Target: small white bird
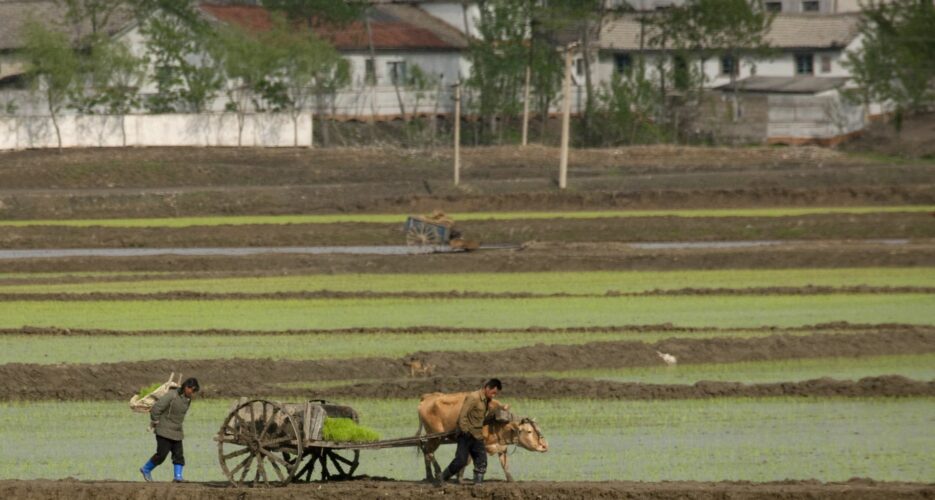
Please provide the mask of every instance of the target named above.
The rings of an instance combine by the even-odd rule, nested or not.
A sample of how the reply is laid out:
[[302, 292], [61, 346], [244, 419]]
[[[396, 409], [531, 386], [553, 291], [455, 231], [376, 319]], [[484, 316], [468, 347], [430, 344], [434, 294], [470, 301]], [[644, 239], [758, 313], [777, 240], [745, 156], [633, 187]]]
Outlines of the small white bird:
[[677, 362], [677, 358], [670, 354], [664, 353], [656, 350], [656, 354], [668, 365], [675, 365]]

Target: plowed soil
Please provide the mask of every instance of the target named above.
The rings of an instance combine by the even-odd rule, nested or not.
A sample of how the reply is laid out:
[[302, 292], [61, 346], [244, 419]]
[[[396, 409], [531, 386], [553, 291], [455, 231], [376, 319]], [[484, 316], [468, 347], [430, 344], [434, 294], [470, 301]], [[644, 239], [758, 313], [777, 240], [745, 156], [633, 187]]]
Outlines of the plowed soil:
[[898, 246], [877, 241], [852, 241], [834, 240], [792, 243], [768, 248], [641, 249], [618, 243], [535, 243], [526, 245], [520, 250], [487, 250], [455, 254], [432, 254], [412, 256], [346, 255], [267, 255], [237, 257], [159, 256], [142, 258], [130, 257], [78, 257], [54, 259], [28, 259], [0, 260], [0, 272], [82, 272], [86, 271], [193, 272], [231, 272], [261, 274], [304, 273], [414, 273], [523, 272], [624, 270], [790, 268], [816, 268], [914, 266], [935, 266], [935, 246], [927, 238]]
[[[673, 338], [651, 344], [625, 341], [587, 343], [580, 345], [537, 345], [481, 354], [466, 352], [416, 352], [402, 359], [374, 358], [305, 361], [250, 359], [174, 361], [160, 360], [89, 365], [75, 364], [62, 365], [0, 364], [0, 379], [7, 381], [0, 389], [0, 400], [73, 400], [126, 399], [169, 372], [198, 374], [206, 397], [239, 397], [245, 395], [312, 396], [311, 392], [330, 397], [410, 397], [423, 392], [461, 390], [473, 387], [492, 373], [503, 374], [513, 396], [544, 398], [573, 396], [617, 399], [690, 398], [718, 396], [839, 395], [935, 395], [935, 382], [915, 382], [898, 377], [851, 382], [819, 381], [810, 383], [745, 385], [721, 383], [699, 386], [664, 386], [572, 380], [558, 381], [505, 376], [511, 373], [658, 365], [657, 350], [675, 355], [682, 364], [731, 362], [840, 356], [850, 357], [895, 354], [915, 354], [935, 351], [935, 328], [921, 327], [851, 334], [779, 335], [750, 339], [716, 338], [693, 339]], [[403, 362], [411, 356], [437, 365], [436, 379], [408, 380]], [[276, 384], [358, 379], [378, 381], [324, 390], [285, 389]], [[100, 380], [114, 381], [102, 387]], [[480, 355], [485, 363], [476, 363]]]
[[0, 480], [0, 497], [22, 500], [89, 498], [104, 500], [183, 498], [191, 500], [249, 499], [272, 499], [393, 498], [410, 499], [433, 498], [460, 499], [483, 498], [494, 500], [533, 498], [544, 500], [563, 499], [621, 498], [661, 500], [690, 498], [708, 500], [729, 498], [735, 500], [760, 499], [789, 500], [798, 499], [900, 500], [931, 499], [935, 494], [935, 485], [912, 483], [889, 483], [855, 478], [845, 483], [823, 483], [816, 481], [788, 481], [768, 483], [728, 482], [705, 483], [697, 482], [671, 482], [655, 483], [633, 482], [524, 482], [514, 483], [490, 482], [479, 488], [468, 486], [448, 486], [437, 488], [421, 483], [369, 479], [323, 484], [294, 484], [282, 488], [260, 489], [236, 489], [221, 483], [148, 484], [98, 481], [80, 481], [67, 479], [56, 481], [45, 480], [27, 481]]
[[[872, 213], [868, 214], [838, 214], [759, 218], [747, 217], [703, 218], [663, 217], [637, 217], [582, 219], [471, 221], [457, 224], [461, 231], [471, 239], [489, 243], [560, 242], [737, 241], [760, 240], [806, 240], [924, 238], [935, 238], [935, 220], [929, 213]], [[62, 227], [58, 226], [4, 227], [0, 232], [0, 248], [141, 248], [319, 246], [396, 245], [405, 243], [401, 218], [398, 224], [350, 223], [326, 224], [246, 225], [175, 228]]]

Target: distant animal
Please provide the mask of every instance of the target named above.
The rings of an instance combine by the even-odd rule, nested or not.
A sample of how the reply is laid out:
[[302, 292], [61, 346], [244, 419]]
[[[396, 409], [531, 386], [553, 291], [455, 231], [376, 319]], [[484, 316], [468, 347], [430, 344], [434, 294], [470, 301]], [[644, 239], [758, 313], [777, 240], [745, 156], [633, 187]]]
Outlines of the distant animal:
[[[483, 425], [485, 449], [489, 455], [497, 454], [507, 481], [514, 481], [509, 469], [507, 449], [508, 445], [517, 445], [525, 449], [543, 453], [548, 451], [548, 445], [535, 419], [522, 418], [504, 422], [496, 422]], [[421, 435], [423, 430], [428, 434], [454, 431], [457, 427], [457, 420], [467, 392], [448, 394], [435, 392], [422, 395], [418, 408], [419, 428], [416, 435]], [[425, 441], [421, 448], [425, 461], [426, 481], [433, 481], [434, 477], [441, 475], [441, 468], [433, 454], [440, 445], [439, 439]], [[502, 405], [494, 399], [490, 405], [491, 412], [501, 407], [504, 411], [509, 409], [509, 405]], [[460, 481], [463, 470], [458, 475]]]
[[417, 358], [412, 358], [407, 361], [403, 361], [403, 365], [409, 368], [410, 377], [429, 377], [433, 375], [436, 365]]
[[656, 354], [668, 365], [671, 366], [677, 364], [677, 358], [670, 354], [664, 353], [656, 350]]

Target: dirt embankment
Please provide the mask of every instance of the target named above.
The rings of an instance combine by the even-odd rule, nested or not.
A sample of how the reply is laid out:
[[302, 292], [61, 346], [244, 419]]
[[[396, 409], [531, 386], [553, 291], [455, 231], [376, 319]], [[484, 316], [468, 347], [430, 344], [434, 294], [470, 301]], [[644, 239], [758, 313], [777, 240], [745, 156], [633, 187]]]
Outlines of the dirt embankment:
[[792, 243], [772, 247], [665, 249], [641, 249], [618, 243], [533, 243], [520, 250], [486, 250], [469, 253], [408, 256], [338, 255], [259, 255], [238, 257], [156, 256], [142, 258], [130, 257], [81, 257], [0, 260], [0, 272], [92, 272], [96, 271], [179, 272], [230, 272], [262, 274], [301, 273], [441, 273], [506, 272], [591, 271], [689, 269], [811, 268], [935, 266], [935, 246], [927, 239], [899, 245], [868, 241], [824, 241]]
[[295, 484], [281, 488], [259, 489], [237, 489], [222, 483], [147, 484], [103, 481], [67, 480], [0, 481], [0, 497], [22, 500], [51, 500], [81, 498], [93, 498], [99, 500], [122, 500], [129, 498], [144, 500], [183, 497], [190, 500], [253, 499], [283, 500], [348, 498], [377, 499], [389, 498], [410, 499], [436, 498], [510, 500], [520, 498], [534, 498], [543, 500], [576, 499], [605, 499], [618, 498], [660, 500], [681, 500], [687, 498], [703, 500], [748, 500], [757, 499], [790, 500], [804, 499], [815, 500], [900, 500], [931, 499], [935, 494], [935, 485], [911, 483], [879, 482], [867, 479], [853, 479], [845, 483], [824, 483], [816, 481], [788, 481], [765, 483], [735, 482], [690, 482], [678, 481], [657, 483], [637, 482], [528, 482], [508, 483], [492, 481], [479, 488], [468, 486], [448, 486], [437, 488], [421, 483], [369, 479], [330, 483]]
[[[384, 397], [405, 397], [442, 388], [447, 390], [472, 387], [491, 373], [504, 374], [504, 380], [522, 391], [521, 377], [511, 378], [505, 375], [534, 372], [658, 365], [657, 350], [675, 355], [681, 364], [712, 363], [840, 356], [848, 357], [935, 352], [935, 329], [920, 327], [912, 329], [845, 334], [819, 334], [807, 336], [781, 335], [749, 339], [715, 338], [693, 339], [671, 338], [653, 344], [627, 341], [599, 342], [577, 345], [538, 345], [485, 353], [457, 352], [417, 352], [403, 358], [367, 358], [307, 361], [252, 359], [174, 361], [162, 360], [88, 365], [56, 365], [12, 364], [0, 365], [0, 379], [7, 381], [0, 389], [0, 400], [87, 400], [128, 398], [140, 388], [163, 378], [169, 372], [197, 374], [208, 397], [236, 397], [250, 395], [281, 395], [307, 397], [313, 392], [335, 397], [365, 396]], [[830, 383], [801, 387], [794, 385], [749, 390], [725, 384], [682, 390], [663, 385], [644, 390], [617, 383], [616, 389], [604, 390], [605, 382], [569, 381], [560, 383], [542, 380], [526, 382], [529, 393], [510, 393], [530, 397], [583, 396], [621, 398], [663, 397], [666, 393], [681, 397], [705, 397], [734, 394], [793, 395], [807, 393], [853, 395], [935, 395], [935, 384], [895, 379], [851, 388]], [[279, 384], [343, 380], [374, 380], [378, 382], [319, 391], [283, 389]], [[404, 360], [414, 357], [437, 365], [436, 378], [429, 380], [407, 380]], [[101, 379], [113, 382], [101, 385]]]
[[[781, 217], [726, 217], [720, 218], [640, 217], [577, 219], [470, 221], [457, 225], [470, 239], [493, 243], [521, 243], [527, 241], [556, 242], [740, 241], [751, 240], [818, 240], [924, 238], [935, 238], [935, 221], [929, 213], [873, 213], [869, 214], [827, 214]], [[201, 226], [181, 228], [132, 228], [47, 226], [7, 227], [0, 231], [0, 248], [14, 249], [61, 248], [134, 248], [321, 246], [391, 245], [404, 244], [401, 218], [398, 224], [355, 223], [263, 225]]]
[[105, 292], [73, 293], [0, 293], [0, 301], [55, 301], [64, 302], [99, 301], [164, 301], [187, 300], [209, 301], [244, 300], [375, 299], [406, 299], [429, 300], [462, 299], [532, 299], [536, 298], [609, 297], [686, 296], [746, 296], [791, 295], [801, 296], [839, 294], [935, 294], [935, 287], [890, 287], [856, 286], [835, 287], [819, 286], [798, 287], [718, 288], [688, 288], [665, 290], [656, 289], [639, 292], [627, 292], [611, 291], [590, 294], [509, 292], [493, 293], [452, 290], [445, 292], [349, 292], [328, 290], [260, 293], [216, 293], [185, 291], [142, 293], [109, 293]]

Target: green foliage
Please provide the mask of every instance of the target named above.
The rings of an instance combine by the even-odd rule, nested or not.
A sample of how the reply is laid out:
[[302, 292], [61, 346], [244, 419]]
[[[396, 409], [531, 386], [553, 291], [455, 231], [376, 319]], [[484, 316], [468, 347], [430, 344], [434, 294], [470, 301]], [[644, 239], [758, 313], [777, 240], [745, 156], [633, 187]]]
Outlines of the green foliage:
[[141, 21], [141, 31], [147, 38], [147, 48], [153, 70], [152, 76], [157, 88], [157, 94], [147, 97], [146, 106], [153, 113], [180, 112], [202, 112], [221, 87], [220, 71], [214, 61], [204, 55], [209, 52], [212, 32], [206, 22], [198, 13], [195, 0], [153, 0], [139, 3], [138, 15]]
[[74, 27], [76, 32], [81, 32], [85, 25], [89, 26], [91, 31], [88, 36], [94, 37], [98, 35], [107, 24], [111, 16], [118, 10], [124, 8], [129, 8], [130, 0], [56, 0], [56, 3], [63, 4], [66, 10], [66, 19], [71, 22]]
[[466, 85], [477, 92], [477, 105], [479, 113], [488, 120], [503, 119], [516, 116], [521, 109], [520, 92], [524, 78], [528, 55], [526, 43], [530, 13], [528, 3], [511, 0], [491, 0], [480, 4], [480, 15], [477, 25], [481, 39], [471, 39], [469, 54], [472, 65], [472, 73]]
[[654, 90], [653, 83], [646, 76], [643, 61], [638, 61], [632, 71], [625, 75], [614, 74], [609, 84], [605, 85], [598, 94], [599, 108], [595, 118], [596, 128], [600, 143], [610, 145], [637, 144], [665, 142], [670, 133], [665, 124], [658, 123], [654, 118], [662, 104], [659, 93]]
[[922, 110], [935, 100], [935, 9], [931, 2], [906, 0], [889, 2], [869, 0], [863, 7], [859, 30], [864, 39], [861, 48], [849, 54], [845, 64], [851, 71], [858, 88], [859, 99], [866, 104], [874, 101], [894, 105], [896, 117], [894, 125], [899, 131], [904, 114]]
[[42, 92], [55, 127], [59, 149], [63, 146], [57, 119], [58, 114], [69, 98], [81, 84], [81, 61], [73, 49], [67, 36], [63, 33], [51, 30], [34, 21], [30, 21], [25, 25], [23, 54], [29, 66], [27, 74], [35, 91]]
[[329, 441], [363, 443], [376, 441], [380, 440], [380, 434], [372, 429], [358, 424], [349, 418], [326, 418], [322, 430], [322, 435], [323, 439]]
[[145, 77], [145, 60], [134, 55], [127, 45], [102, 35], [89, 38], [88, 55], [83, 61], [82, 71], [87, 85], [75, 91], [73, 106], [81, 112], [88, 114], [103, 113], [117, 115], [126, 114], [140, 104], [139, 90]]
[[137, 394], [141, 398], [145, 397], [151, 393], [156, 390], [164, 384], [164, 382], [158, 382], [142, 388], [141, 388]]

